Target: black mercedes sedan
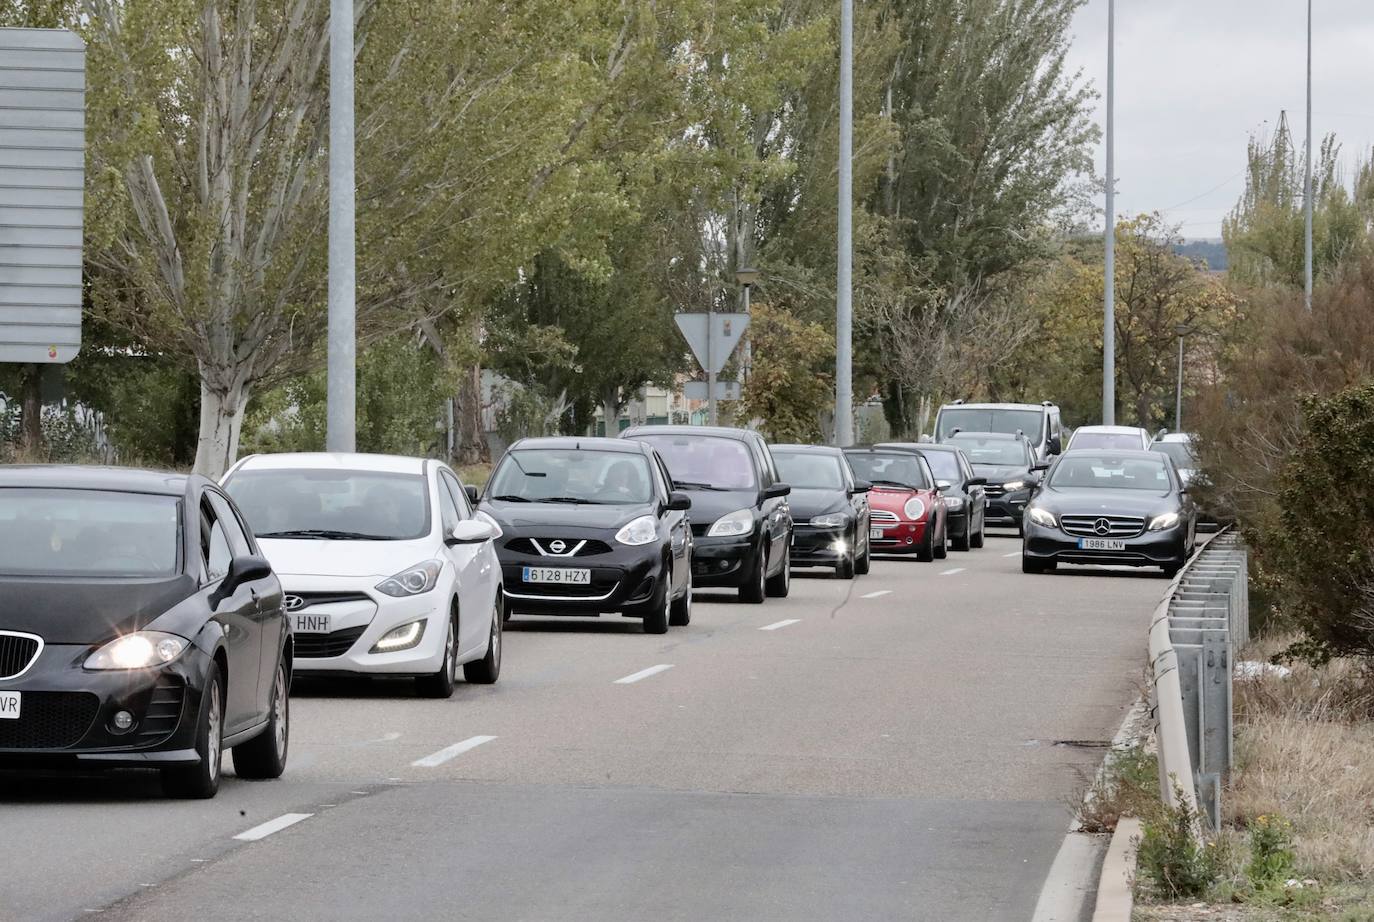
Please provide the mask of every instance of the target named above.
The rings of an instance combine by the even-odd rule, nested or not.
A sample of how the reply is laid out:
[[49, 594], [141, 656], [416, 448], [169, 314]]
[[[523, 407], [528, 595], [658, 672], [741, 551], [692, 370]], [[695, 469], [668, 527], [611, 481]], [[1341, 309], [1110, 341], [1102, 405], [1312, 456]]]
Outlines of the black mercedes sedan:
[[1197, 511], [1168, 456], [1145, 450], [1081, 450], [1060, 455], [1026, 510], [1022, 558], [1024, 573], [1044, 573], [1063, 563], [1160, 567], [1170, 578], [1184, 565], [1194, 546]]
[[792, 566], [833, 567], [841, 580], [869, 573], [871, 563], [870, 519], [867, 496], [873, 485], [856, 479], [841, 449], [828, 446], [800, 445], [771, 445], [770, 450], [781, 476], [791, 487], [789, 502], [794, 523], [791, 557]]
[[693, 539], [685, 513], [693, 505], [687, 495], [673, 490], [667, 471], [654, 449], [644, 444], [615, 438], [524, 438], [511, 446], [490, 477], [477, 513], [502, 530], [495, 544], [503, 572], [508, 613], [595, 616], [615, 612], [643, 619], [644, 632], [658, 634], [690, 622], [693, 583], [692, 564]]
[[231, 500], [204, 477], [128, 470], [55, 466], [0, 468], [0, 769], [134, 767], [160, 769], [164, 788], [172, 796], [208, 798], [219, 790], [222, 750], [230, 747], [239, 777], [276, 778], [284, 772], [288, 750], [292, 640], [277, 579]]
[[942, 498], [948, 512], [951, 548], [957, 552], [984, 547], [987, 509], [988, 502], [985, 494], [986, 478], [977, 474], [966, 455], [957, 445], [932, 443], [884, 443], [878, 448], [895, 447], [918, 451], [927, 460], [939, 486], [943, 484]]
[[767, 596], [784, 597], [790, 593], [790, 557], [793, 522], [788, 501], [790, 487], [780, 476], [764, 439], [757, 432], [721, 427], [651, 425], [628, 428], [620, 438], [645, 442], [655, 448], [665, 463], [676, 487], [691, 496], [691, 528], [696, 542], [692, 564], [697, 587], [737, 587], [741, 601], [761, 604]]

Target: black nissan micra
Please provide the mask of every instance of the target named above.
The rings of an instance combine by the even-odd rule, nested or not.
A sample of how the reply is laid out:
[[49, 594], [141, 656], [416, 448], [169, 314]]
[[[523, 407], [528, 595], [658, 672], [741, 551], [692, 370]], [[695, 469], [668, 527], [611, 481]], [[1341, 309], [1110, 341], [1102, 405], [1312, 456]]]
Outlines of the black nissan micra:
[[292, 650], [280, 585], [230, 499], [204, 477], [119, 469], [0, 466], [0, 769], [138, 767], [160, 770], [165, 791], [172, 796], [212, 798], [219, 788], [222, 750], [231, 747], [236, 773], [243, 778], [276, 778], [284, 771], [288, 748], [288, 703]]

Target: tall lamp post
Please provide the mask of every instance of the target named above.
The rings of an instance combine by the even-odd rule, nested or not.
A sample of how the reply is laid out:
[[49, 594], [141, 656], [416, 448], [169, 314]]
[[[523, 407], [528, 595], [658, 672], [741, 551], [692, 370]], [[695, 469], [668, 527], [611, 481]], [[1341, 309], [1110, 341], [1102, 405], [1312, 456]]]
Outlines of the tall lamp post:
[[1305, 253], [1304, 302], [1307, 310], [1311, 311], [1313, 284], [1313, 239], [1312, 235], [1313, 217], [1313, 182], [1312, 95], [1312, 0], [1308, 0], [1307, 9], [1306, 107], [1306, 144], [1304, 190], [1304, 208], [1305, 218], [1304, 239]]
[[852, 344], [852, 144], [853, 122], [853, 0], [841, 0], [840, 51], [840, 136], [839, 143], [837, 284], [835, 423], [834, 442], [842, 448], [853, 443]]
[[330, 0], [330, 79], [328, 264], [327, 413], [326, 449], [335, 452], [354, 452], [356, 445], [355, 175], [354, 148], [354, 0]]
[[1115, 418], [1114, 270], [1114, 247], [1115, 225], [1114, 191], [1115, 187], [1114, 164], [1114, 74], [1115, 0], [1108, 0], [1108, 52], [1105, 143], [1106, 196], [1104, 244], [1105, 248], [1102, 413], [1103, 425], [1114, 425]]
[[1182, 422], [1182, 407], [1184, 372], [1184, 338], [1189, 329], [1185, 324], [1180, 324], [1175, 327], [1178, 340], [1178, 367], [1176, 397], [1176, 407], [1174, 425], [1176, 431], [1183, 431]]

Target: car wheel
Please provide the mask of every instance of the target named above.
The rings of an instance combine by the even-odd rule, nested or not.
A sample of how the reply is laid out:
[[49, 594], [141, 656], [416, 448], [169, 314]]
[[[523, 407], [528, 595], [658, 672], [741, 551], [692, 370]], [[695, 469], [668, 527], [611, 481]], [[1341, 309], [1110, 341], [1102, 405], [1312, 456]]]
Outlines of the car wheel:
[[771, 597], [784, 598], [790, 594], [790, 577], [791, 573], [790, 556], [790, 540], [784, 555], [782, 566], [778, 574], [769, 578], [766, 583], [766, 594]]
[[922, 562], [931, 562], [934, 558], [934, 531], [933, 524], [928, 521], [922, 543], [917, 553], [917, 559]]
[[950, 542], [953, 550], [961, 552], [965, 552], [969, 551], [971, 547], [972, 529], [972, 518], [971, 513], [967, 516], [962, 533], [963, 534], [956, 533]]
[[681, 597], [672, 603], [669, 619], [669, 625], [677, 627], [690, 625], [691, 616], [693, 580], [689, 561], [685, 590]]
[[671, 619], [672, 599], [671, 601], [673, 580], [671, 562], [664, 566], [664, 574], [659, 590], [643, 610], [643, 631], [648, 634], [662, 634], [667, 632]]
[[280, 777], [285, 770], [289, 746], [289, 693], [286, 664], [284, 660], [278, 662], [269, 705], [269, 718], [267, 727], [253, 739], [232, 749], [232, 758], [237, 775], [244, 778], [257, 779], [274, 779]]
[[503, 631], [505, 616], [502, 591], [498, 590], [491, 621], [488, 651], [482, 659], [463, 664], [464, 677], [467, 682], [475, 684], [493, 684], [498, 680], [502, 663]]
[[767, 552], [761, 547], [756, 557], [756, 564], [745, 583], [739, 590], [739, 597], [741, 601], [752, 604], [761, 604], [766, 597]]
[[1179, 565], [1169, 565], [1161, 568], [1163, 574], [1166, 579], [1173, 579], [1182, 567]]
[[222, 763], [223, 711], [225, 697], [218, 662], [212, 661], [206, 676], [198, 718], [195, 749], [200, 758], [199, 764], [164, 769], [161, 777], [163, 789], [168, 796], [191, 799], [206, 799], [214, 797], [219, 787]]
[[940, 539], [935, 543], [934, 555], [935, 559], [945, 559], [948, 554], [949, 543], [948, 528], [948, 522], [947, 519], [941, 529]]
[[970, 539], [970, 544], [972, 548], [980, 548], [984, 547], [985, 541], [985, 521], [980, 521], [980, 526], [977, 532]]
[[451, 615], [448, 621], [442, 664], [437, 673], [418, 678], [416, 682], [419, 693], [425, 697], [446, 699], [452, 696], [456, 681], [457, 618]]
[[860, 575], [865, 575], [869, 573], [871, 569], [871, 540], [865, 539], [864, 550], [863, 554], [858, 558], [855, 564], [855, 572]]
[[1029, 574], [1038, 574], [1052, 572], [1057, 569], [1057, 562], [1041, 560], [1026, 556], [1023, 552], [1022, 561], [1022, 572]]

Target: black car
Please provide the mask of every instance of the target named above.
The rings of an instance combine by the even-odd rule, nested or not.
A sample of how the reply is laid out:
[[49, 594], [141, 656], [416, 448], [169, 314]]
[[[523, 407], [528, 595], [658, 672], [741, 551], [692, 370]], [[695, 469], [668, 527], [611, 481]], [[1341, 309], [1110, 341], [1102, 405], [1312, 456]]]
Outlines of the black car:
[[987, 506], [985, 492], [986, 478], [977, 474], [963, 451], [956, 444], [912, 443], [886, 443], [877, 447], [900, 447], [919, 451], [931, 467], [938, 485], [947, 485], [941, 493], [949, 515], [950, 545], [956, 552], [984, 547]]
[[231, 748], [239, 777], [276, 778], [283, 772], [287, 757], [292, 638], [282, 604], [282, 588], [231, 500], [205, 477], [136, 471], [71, 467], [0, 467], [0, 768], [135, 767], [160, 769], [165, 790], [173, 796], [212, 797], [219, 787], [222, 749]]
[[774, 445], [769, 447], [781, 476], [792, 488], [789, 500], [794, 526], [791, 556], [791, 565], [834, 567], [839, 578], [846, 579], [869, 572], [871, 560], [870, 517], [866, 495], [872, 485], [856, 479], [842, 451], [834, 446]]
[[673, 490], [666, 469], [652, 448], [642, 443], [602, 438], [554, 438], [522, 439], [511, 446], [489, 479], [478, 512], [502, 529], [495, 546], [502, 565], [508, 612], [562, 615], [594, 615], [617, 612], [642, 619], [646, 633], [665, 633], [670, 625], [688, 625], [691, 615], [693, 538], [684, 512], [692, 506], [689, 496]]
[[961, 449], [971, 464], [975, 474], [985, 480], [984, 493], [986, 501], [985, 524], [1021, 529], [1024, 509], [1049, 462], [1038, 461], [1028, 440], [1020, 434], [961, 432], [951, 436], [943, 443]]
[[787, 498], [791, 487], [782, 481], [765, 441], [757, 432], [719, 427], [653, 425], [633, 427], [622, 433], [621, 438], [645, 442], [655, 448], [663, 459], [676, 487], [691, 495], [691, 527], [695, 542], [693, 572], [696, 587], [737, 587], [742, 601], [761, 604], [766, 596], [783, 597], [790, 592], [790, 551], [793, 523]]
[[1039, 573], [1055, 569], [1058, 563], [1158, 566], [1171, 578], [1184, 564], [1194, 545], [1197, 512], [1171, 460], [1161, 453], [1141, 450], [1081, 450], [1059, 456], [1026, 512], [1022, 562], [1025, 573]]

